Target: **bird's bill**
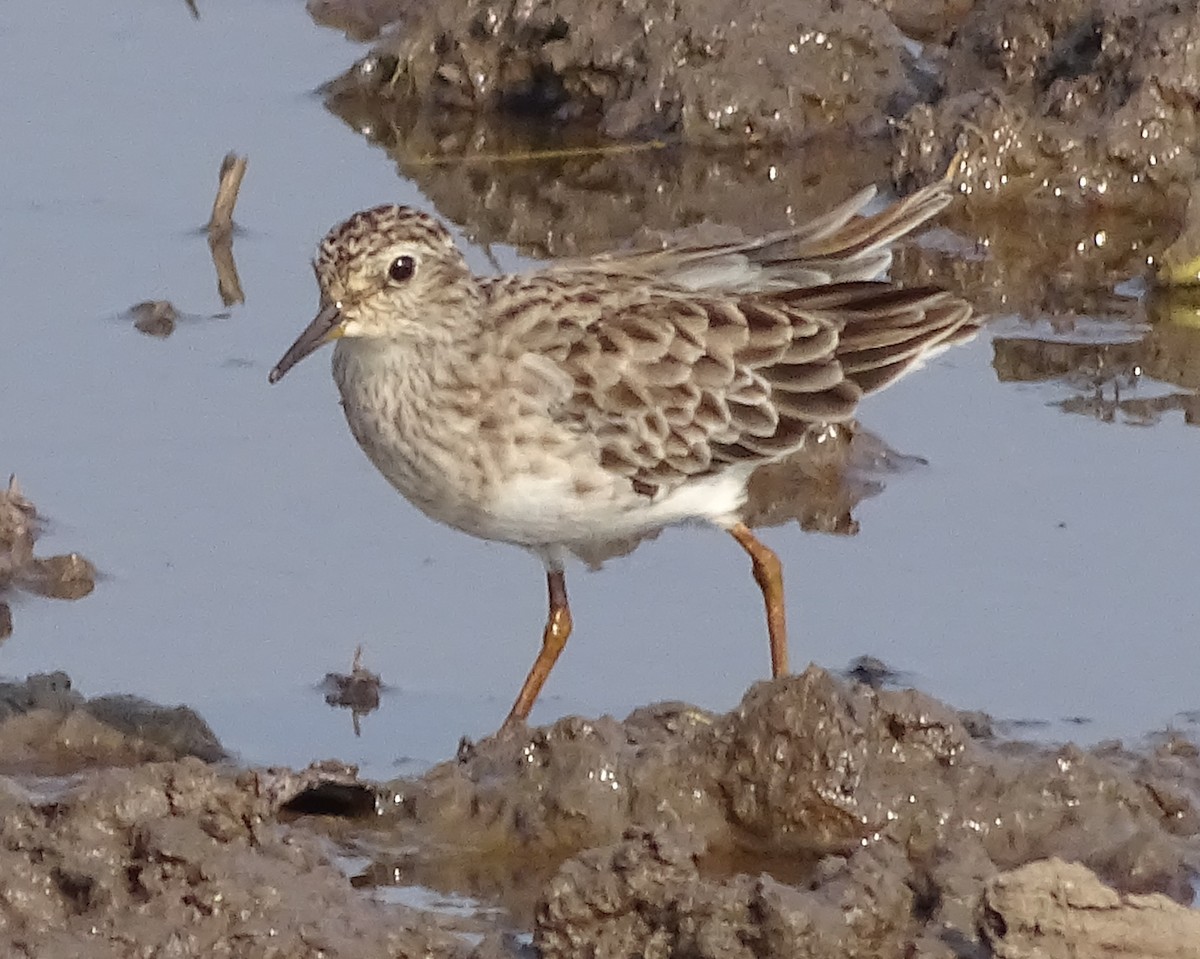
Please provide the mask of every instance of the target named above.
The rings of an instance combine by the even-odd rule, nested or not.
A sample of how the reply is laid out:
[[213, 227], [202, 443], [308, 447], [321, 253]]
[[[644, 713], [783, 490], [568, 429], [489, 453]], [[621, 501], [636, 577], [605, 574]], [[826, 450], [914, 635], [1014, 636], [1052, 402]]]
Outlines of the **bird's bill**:
[[295, 340], [269, 374], [269, 383], [275, 383], [280, 379], [296, 364], [328, 342], [340, 338], [344, 332], [344, 321], [335, 302], [324, 306], [317, 315]]

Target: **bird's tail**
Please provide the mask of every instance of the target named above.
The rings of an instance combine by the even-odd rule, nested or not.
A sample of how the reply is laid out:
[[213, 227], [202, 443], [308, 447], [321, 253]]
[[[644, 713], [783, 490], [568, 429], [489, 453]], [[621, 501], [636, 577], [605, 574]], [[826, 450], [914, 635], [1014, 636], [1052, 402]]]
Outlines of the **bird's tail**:
[[881, 282], [848, 282], [811, 289], [799, 289], [777, 296], [799, 315], [820, 316], [841, 327], [835, 353], [845, 377], [867, 395], [885, 387], [949, 347], [970, 339], [977, 333], [980, 325], [968, 302], [948, 292], [931, 287], [903, 288]]

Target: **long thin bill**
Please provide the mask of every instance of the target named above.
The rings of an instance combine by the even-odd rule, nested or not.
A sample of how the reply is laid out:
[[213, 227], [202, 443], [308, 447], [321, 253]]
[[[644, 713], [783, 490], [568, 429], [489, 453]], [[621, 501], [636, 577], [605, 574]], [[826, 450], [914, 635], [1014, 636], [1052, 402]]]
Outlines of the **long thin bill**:
[[337, 331], [342, 320], [336, 302], [325, 306], [302, 332], [271, 371], [268, 378], [270, 384], [278, 382], [289, 370], [303, 359], [331, 340], [337, 338]]

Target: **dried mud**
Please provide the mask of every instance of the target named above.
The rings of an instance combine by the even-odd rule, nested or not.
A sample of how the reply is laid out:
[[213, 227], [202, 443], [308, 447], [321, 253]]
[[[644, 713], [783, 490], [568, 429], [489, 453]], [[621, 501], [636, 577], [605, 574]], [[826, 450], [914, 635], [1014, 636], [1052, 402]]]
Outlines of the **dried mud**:
[[[141, 709], [138, 723], [115, 724], [71, 691], [65, 677], [37, 677], [5, 691], [0, 756], [50, 756], [70, 778], [33, 777], [28, 757], [5, 763], [0, 851], [0, 953], [33, 956], [596, 956], [783, 957], [936, 956], [1196, 955], [1200, 920], [1188, 907], [1198, 852], [1200, 764], [1194, 744], [1166, 734], [1142, 751], [1038, 747], [971, 734], [986, 727], [917, 692], [873, 689], [811, 667], [803, 675], [754, 686], [737, 709], [721, 716], [676, 703], [640, 709], [625, 720], [567, 718], [547, 727], [461, 745], [458, 756], [415, 779], [369, 784], [335, 763], [300, 771], [249, 769], [201, 761], [187, 737], [146, 731], [178, 728], [177, 712]], [[356, 890], [389, 882], [475, 897], [485, 911], [462, 919], [390, 904]], [[62, 732], [81, 713], [89, 728], [123, 729], [124, 745], [97, 753], [99, 734]], [[337, 852], [368, 864], [349, 876], [334, 865]]]

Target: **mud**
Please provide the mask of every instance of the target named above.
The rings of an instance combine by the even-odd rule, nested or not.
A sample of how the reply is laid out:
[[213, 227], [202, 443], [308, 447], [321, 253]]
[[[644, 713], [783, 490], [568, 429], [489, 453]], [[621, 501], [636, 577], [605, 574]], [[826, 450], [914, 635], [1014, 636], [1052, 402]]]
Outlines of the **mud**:
[[212, 768], [195, 759], [96, 772], [54, 798], [33, 798], [10, 785], [0, 795], [2, 811], [0, 945], [4, 955], [116, 957], [154, 955], [271, 957], [420, 955], [451, 956], [466, 954], [462, 946], [431, 924], [416, 930], [403, 909], [384, 909], [354, 892], [311, 836], [276, 825], [269, 803], [258, 797], [253, 776]]
[[548, 0], [525, 5], [487, 0], [418, 6], [403, 0], [325, 0], [309, 5], [315, 17], [364, 37], [387, 27], [376, 49], [331, 85], [332, 98], [361, 97], [378, 104], [386, 126], [425, 128], [436, 156], [460, 156], [491, 117], [515, 118], [533, 124], [531, 142], [569, 130], [620, 141], [658, 140], [719, 147], [796, 145], [840, 130], [885, 142], [894, 156], [892, 176], [905, 187], [941, 175], [949, 164], [966, 197], [984, 205], [1034, 199], [1123, 207], [1158, 202], [1170, 188], [1189, 189], [1197, 173], [1197, 6], [1154, 0], [1139, 4], [1135, 14], [1119, 0], [1077, 0], [1063, 4], [1005, 0], [999, 3], [818, 2], [741, 4], [717, 0], [680, 6], [660, 0], [607, 0], [601, 3]]
[[757, 3], [751, 10], [733, 0], [714, 0], [684, 7], [661, 0], [597, 4], [570, 0], [530, 5], [475, 3], [457, 7], [433, 5], [403, 11], [403, 28], [391, 34], [375, 59], [362, 62], [356, 72], [374, 91], [423, 111], [503, 112], [552, 118], [556, 123], [577, 122], [611, 138], [680, 137], [696, 143], [771, 142], [835, 124], [855, 127], [879, 124], [918, 99], [922, 78], [899, 30], [884, 11], [863, 0], [853, 0], [834, 6], [815, 0]]
[[34, 546], [45, 525], [32, 502], [23, 495], [14, 476], [10, 478], [8, 488], [0, 492], [0, 641], [13, 632], [13, 620], [8, 594], [21, 591], [51, 598], [76, 599], [88, 595], [95, 588], [96, 570], [91, 562], [75, 552], [42, 558], [34, 555]]
[[198, 714], [186, 706], [166, 708], [132, 695], [106, 695], [88, 699], [73, 689], [69, 677], [63, 672], [34, 675], [21, 682], [0, 682], [0, 769], [6, 775], [23, 774], [46, 776], [68, 775], [98, 766], [127, 766], [191, 756], [213, 763], [226, 755], [212, 731]]
[[1198, 16], [1196, 5], [1155, 2], [1131, 5], [1115, 0], [1076, 0], [1066, 3], [1031, 4], [1020, 0], [975, 5], [947, 46], [941, 98], [913, 110], [900, 125], [898, 171], [924, 177], [962, 150], [956, 173], [970, 193], [980, 193], [1002, 203], [1031, 194], [1047, 199], [1062, 197], [1100, 205], [1138, 205], [1148, 185], [1189, 187], [1196, 177]]
[[[196, 712], [127, 696], [83, 697], [60, 672], [0, 686], [0, 956], [163, 956], [702, 957], [1200, 955], [1192, 882], [1200, 861], [1200, 752], [1190, 740], [1165, 732], [1142, 747], [1048, 748], [994, 736], [991, 717], [961, 712], [915, 691], [882, 688], [897, 675], [866, 661], [841, 679], [819, 670], [755, 687], [724, 716], [676, 702], [642, 708], [625, 719], [572, 717], [521, 734], [462, 744], [457, 755], [419, 777], [374, 784], [337, 762], [300, 770], [239, 768]], [[484, 242], [505, 242], [542, 257], [655, 241], [674, 230], [759, 232], [796, 222], [868, 182], [922, 183], [949, 168], [965, 198], [932, 232], [898, 250], [895, 278], [950, 286], [988, 312], [1021, 314], [1029, 326], [996, 338], [994, 366], [1000, 380], [1059, 383], [1064, 413], [1144, 424], [1200, 416], [1200, 307], [1183, 293], [1118, 293], [1118, 283], [1167, 265], [1174, 278], [1191, 274], [1196, 244], [1174, 245], [1196, 172], [1196, 8], [1149, 0], [1132, 10], [1111, 0], [1051, 3], [765, 2], [747, 17], [733, 0], [676, 5], [658, 1], [414, 4], [401, 0], [311, 0], [313, 15], [361, 37], [383, 35], [377, 48], [325, 91], [330, 109], [388, 151], [440, 210]], [[756, 476], [753, 520], [853, 535], [856, 504], [879, 491], [882, 476], [918, 463], [850, 424], [826, 435], [810, 456]], [[36, 559], [37, 513], [14, 485], [0, 497], [0, 638], [12, 629], [12, 595], [78, 596], [91, 591], [96, 570], [78, 554]], [[381, 681], [357, 662], [348, 675], [330, 675], [325, 692], [357, 718], [377, 704]], [[388, 893], [412, 887], [475, 900], [469, 916], [399, 905]], [[141, 332], [164, 337], [182, 316], [149, 302], [130, 313]], [[1126, 387], [1145, 374], [1179, 388], [1131, 399]]]
[[134, 326], [138, 331], [151, 337], [165, 338], [171, 335], [175, 330], [179, 316], [178, 311], [170, 301], [160, 300], [139, 302], [126, 311]]
[[[1084, 955], [1104, 942], [1112, 954], [1187, 955], [1197, 941], [1190, 880], [1200, 852], [1200, 754], [1192, 743], [1165, 733], [1146, 750], [1047, 748], [975, 737], [954, 710], [917, 692], [880, 690], [811, 668], [800, 676], [754, 686], [737, 709], [721, 716], [676, 703], [643, 708], [624, 721], [579, 718], [462, 746], [457, 757], [416, 778], [381, 784], [359, 781], [353, 768], [329, 762], [300, 772], [240, 768], [218, 760], [221, 749], [194, 714], [186, 725], [205, 730], [205, 751], [177, 733], [179, 712], [145, 705], [123, 721], [104, 700], [83, 701], [61, 674], [3, 688], [3, 817], [0, 826], [0, 952], [6, 955], [176, 956], [690, 956], [694, 957]], [[474, 897], [484, 911], [462, 918], [389, 904], [355, 889], [391, 883]], [[334, 853], [371, 863], [350, 877], [334, 866]], [[97, 752], [100, 726], [125, 746]], [[73, 775], [47, 779], [51, 766]], [[532, 932], [532, 948], [513, 935]]]

